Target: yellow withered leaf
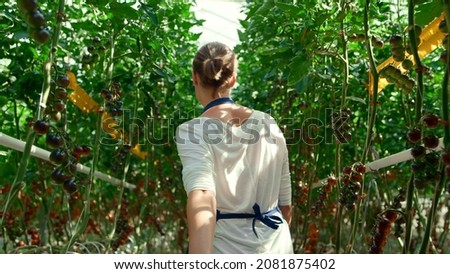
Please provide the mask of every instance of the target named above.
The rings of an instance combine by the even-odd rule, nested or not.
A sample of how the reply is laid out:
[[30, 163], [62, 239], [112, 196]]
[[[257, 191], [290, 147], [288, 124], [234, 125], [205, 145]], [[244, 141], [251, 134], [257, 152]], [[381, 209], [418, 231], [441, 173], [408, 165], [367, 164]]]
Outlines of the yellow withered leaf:
[[70, 82], [68, 88], [73, 90], [73, 91], [69, 96], [69, 100], [73, 102], [79, 109], [86, 113], [93, 112], [97, 112], [100, 106], [97, 102], [94, 101], [82, 87], [78, 85], [76, 77], [71, 71], [67, 72], [67, 76], [69, 77]]
[[[68, 71], [67, 75], [70, 81], [68, 88], [74, 90], [69, 96], [69, 100], [75, 104], [79, 109], [86, 113], [95, 112], [99, 112], [100, 106], [96, 101], [92, 99], [89, 95], [82, 87], [78, 85], [76, 77], [72, 72]], [[122, 139], [124, 143], [128, 143], [128, 138], [127, 134], [123, 130], [123, 128], [120, 128], [115, 119], [112, 118], [107, 112], [103, 112], [102, 115], [102, 125], [101, 123], [102, 130], [115, 139]], [[131, 149], [131, 152], [137, 156], [142, 159], [146, 158], [147, 154], [146, 152], [142, 152], [139, 144]]]

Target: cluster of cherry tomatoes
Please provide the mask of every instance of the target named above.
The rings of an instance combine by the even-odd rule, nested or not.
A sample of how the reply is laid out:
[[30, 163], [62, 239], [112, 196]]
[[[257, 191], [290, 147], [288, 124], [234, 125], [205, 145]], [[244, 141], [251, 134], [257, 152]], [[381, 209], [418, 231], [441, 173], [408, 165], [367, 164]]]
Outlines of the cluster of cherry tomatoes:
[[397, 217], [397, 213], [393, 211], [386, 211], [386, 213], [379, 217], [376, 224], [372, 237], [371, 244], [369, 251], [370, 254], [379, 254], [383, 253], [383, 249], [387, 242], [387, 239], [392, 229], [392, 224], [396, 221]]
[[309, 223], [308, 238], [307, 242], [305, 246], [305, 253], [309, 254], [313, 254], [316, 253], [316, 250], [320, 234], [320, 232], [316, 225], [313, 223], [311, 223], [310, 225]]
[[39, 44], [46, 43], [49, 39], [52, 36], [46, 26], [46, 19], [42, 12], [41, 12], [39, 8], [39, 4], [37, 0], [18, 0], [18, 6], [21, 12], [24, 14], [25, 20], [28, 25], [31, 38]]
[[337, 184], [337, 180], [335, 176], [334, 175], [330, 175], [327, 179], [323, 186], [321, 188], [319, 192], [318, 199], [315, 203], [311, 208], [311, 214], [315, 216], [317, 216], [322, 208], [323, 208], [325, 202], [329, 197], [332, 190]]
[[354, 210], [356, 204], [355, 204], [357, 200], [362, 198], [364, 196], [360, 193], [361, 187], [366, 169], [362, 163], [356, 162], [352, 166], [348, 166], [344, 167], [343, 172], [342, 179], [342, 186], [340, 190], [340, 194], [339, 199], [340, 204], [345, 207], [350, 211]]
[[439, 123], [439, 118], [436, 114], [428, 113], [421, 117], [423, 127], [415, 127], [409, 130], [407, 134], [407, 139], [413, 146], [411, 149], [411, 153], [413, 160], [411, 164], [411, 168], [414, 175], [414, 184], [417, 189], [425, 189], [430, 184], [440, 179], [440, 175], [438, 172], [438, 167], [440, 158], [438, 153], [433, 151], [435, 149], [439, 146], [439, 139], [431, 130], [437, 127]]
[[56, 81], [51, 93], [52, 99], [49, 106], [46, 110], [47, 115], [42, 119], [35, 120], [33, 124], [33, 129], [36, 135], [45, 135], [46, 137], [45, 141], [47, 148], [51, 150], [49, 157], [49, 161], [56, 166], [49, 177], [57, 184], [59, 184], [70, 194], [75, 193], [78, 189], [78, 183], [75, 175], [77, 171], [77, 165], [81, 157], [90, 155], [90, 148], [86, 145], [78, 145], [74, 144], [68, 135], [61, 129], [55, 126], [50, 123], [50, 118], [57, 121], [61, 118], [55, 119], [53, 114], [55, 106], [59, 108], [55, 110], [59, 113], [65, 109], [65, 100], [67, 97], [67, 93], [66, 89], [70, 82], [69, 78], [65, 76], [59, 76]]

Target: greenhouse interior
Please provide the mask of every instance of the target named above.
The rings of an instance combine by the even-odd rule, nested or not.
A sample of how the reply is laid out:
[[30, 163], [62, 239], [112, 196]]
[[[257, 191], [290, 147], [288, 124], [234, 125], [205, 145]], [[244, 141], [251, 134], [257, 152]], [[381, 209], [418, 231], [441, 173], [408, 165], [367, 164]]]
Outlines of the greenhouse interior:
[[[227, 81], [232, 105], [220, 105], [217, 109], [238, 107], [257, 111], [276, 121], [271, 126], [285, 142], [286, 176], [272, 184], [284, 184], [289, 202], [280, 202], [278, 220], [288, 228], [292, 254], [450, 254], [450, 190], [449, 43], [446, 22], [450, 15], [450, 0], [272, 0], [268, 1], [182, 0], [4, 0], [0, 4], [0, 254], [184, 254], [196, 249], [190, 240], [191, 193], [186, 188], [189, 172], [187, 159], [194, 161], [204, 170], [209, 162], [199, 150], [187, 156], [180, 152], [184, 145], [179, 143], [178, 129], [192, 121], [201, 121], [208, 112], [198, 92], [205, 82], [194, 66], [202, 47], [219, 42], [234, 54], [232, 75]], [[248, 240], [264, 242], [261, 231], [276, 232], [256, 210], [248, 222]], [[259, 157], [239, 166], [243, 175], [256, 171], [276, 177], [278, 171], [264, 170], [261, 163], [275, 160], [275, 156], [260, 151]], [[232, 182], [234, 175], [226, 176], [230, 166], [218, 172], [207, 170], [217, 188], [214, 199], [221, 208], [220, 173]], [[225, 143], [217, 145], [230, 151], [214, 157], [220, 161], [212, 168], [221, 169], [238, 146]], [[236, 193], [236, 197], [263, 195], [256, 190], [252, 193]], [[214, 223], [217, 233], [226, 219]], [[214, 143], [195, 147], [216, 149]], [[268, 142], [271, 138], [260, 138], [254, 142]], [[283, 208], [290, 209], [288, 222]], [[224, 134], [236, 134], [233, 127]], [[243, 146], [250, 150], [253, 143]]]

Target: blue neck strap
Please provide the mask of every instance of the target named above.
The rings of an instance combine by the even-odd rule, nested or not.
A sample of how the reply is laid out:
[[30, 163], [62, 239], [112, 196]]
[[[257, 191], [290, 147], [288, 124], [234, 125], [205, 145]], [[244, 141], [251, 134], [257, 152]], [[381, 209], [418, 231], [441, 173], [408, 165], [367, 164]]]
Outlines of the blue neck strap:
[[223, 104], [233, 104], [234, 102], [231, 98], [227, 97], [223, 97], [225, 98], [219, 98], [214, 100], [209, 103], [204, 107], [203, 112], [205, 112], [209, 109], [215, 106]]

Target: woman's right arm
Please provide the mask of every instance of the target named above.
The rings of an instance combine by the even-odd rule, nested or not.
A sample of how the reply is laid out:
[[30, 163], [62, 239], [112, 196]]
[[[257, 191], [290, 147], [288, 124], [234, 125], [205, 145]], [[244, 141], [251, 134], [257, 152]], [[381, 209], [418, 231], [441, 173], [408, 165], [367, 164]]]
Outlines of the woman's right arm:
[[216, 200], [214, 191], [202, 190], [193, 190], [188, 194], [187, 209], [188, 232], [189, 236], [189, 254], [199, 254], [212, 253], [213, 247], [213, 242], [216, 219]]

